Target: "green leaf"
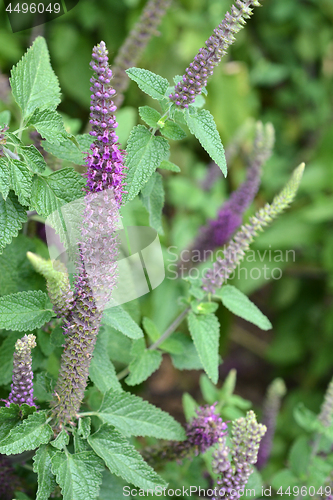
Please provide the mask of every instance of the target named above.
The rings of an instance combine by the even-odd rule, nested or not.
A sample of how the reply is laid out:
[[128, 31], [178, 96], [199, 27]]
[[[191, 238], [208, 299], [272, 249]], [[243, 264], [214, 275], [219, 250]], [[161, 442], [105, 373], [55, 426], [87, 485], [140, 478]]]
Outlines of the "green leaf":
[[162, 160], [166, 159], [169, 153], [169, 143], [163, 138], [152, 135], [144, 125], [137, 125], [132, 131], [129, 138], [127, 148], [126, 165], [128, 168], [126, 179], [127, 184], [126, 189], [128, 192], [124, 201], [130, 201], [136, 196], [147, 182], [153, 173], [159, 166]]
[[33, 44], [26, 53], [17, 65], [12, 68], [10, 82], [14, 98], [17, 103], [21, 108], [24, 119], [32, 113], [36, 108], [45, 109], [55, 109], [60, 102], [60, 89], [58, 80], [53, 71], [50, 62], [49, 54], [45, 40], [41, 37], [37, 37]]
[[212, 115], [208, 110], [203, 109], [194, 114], [186, 113], [185, 118], [187, 124], [192, 134], [198, 139], [202, 146], [219, 167], [225, 176], [227, 175], [227, 167], [224, 150], [223, 146]]
[[174, 366], [179, 370], [196, 370], [203, 369], [203, 366], [196, 349], [191, 339], [186, 336], [182, 334], [177, 334], [177, 341], [182, 344], [183, 349], [181, 353], [177, 354], [172, 354], [171, 357]]
[[219, 391], [216, 387], [205, 374], [202, 374], [200, 378], [200, 388], [203, 396], [205, 400], [208, 404], [212, 404], [219, 400], [219, 395], [220, 397]]
[[23, 331], [32, 330], [41, 326], [50, 320], [53, 314], [52, 309], [48, 308], [48, 295], [41, 291], [26, 291], [0, 297], [0, 328], [9, 329], [15, 329], [19, 331]]
[[23, 223], [27, 222], [27, 217], [25, 208], [20, 205], [16, 196], [13, 192], [10, 192], [5, 201], [0, 194], [0, 252], [1, 254], [3, 249], [7, 244], [11, 243], [13, 237], [17, 236], [19, 231], [21, 228]]
[[49, 143], [59, 145], [68, 135], [64, 127], [63, 121], [61, 115], [55, 111], [50, 109], [44, 110], [36, 109], [33, 114], [29, 119], [26, 126], [33, 126], [39, 132], [43, 139], [46, 139]]
[[[214, 313], [218, 309], [218, 305], [214, 302], [201, 302], [200, 300], [196, 300], [191, 302], [191, 307], [193, 311], [197, 314], [209, 314]], [[195, 290], [194, 286], [193, 288], [192, 286], [192, 290]]]
[[63, 497], [63, 500], [93, 500], [97, 498], [102, 478], [102, 472], [104, 469], [102, 462], [93, 452], [89, 451], [75, 454], [71, 454], [62, 452], [56, 452], [52, 459], [52, 471], [56, 476], [57, 482], [60, 486]]
[[315, 432], [320, 430], [320, 423], [317, 418], [316, 414], [307, 408], [305, 407], [303, 403], [298, 403], [293, 410], [293, 415], [297, 423], [302, 428], [307, 432]]
[[82, 188], [84, 187], [85, 182], [82, 176], [71, 168], [64, 168], [46, 176], [39, 176], [34, 178], [31, 199], [31, 204], [41, 216], [48, 217], [51, 213], [59, 209], [63, 205], [83, 196]]
[[18, 454], [28, 450], [32, 450], [43, 444], [47, 444], [53, 436], [52, 428], [46, 423], [47, 415], [47, 411], [41, 410], [43, 411], [36, 412], [31, 415], [19, 425], [13, 428], [5, 439], [0, 442], [0, 453], [5, 454]]
[[[126, 486], [126, 482], [119, 477], [115, 476], [116, 475], [110, 473], [108, 469], [103, 472], [103, 479], [102, 484], [99, 495], [99, 500], [124, 500], [125, 497], [123, 488]], [[126, 498], [129, 500], [134, 500], [134, 497], [126, 494]]]
[[136, 449], [128, 443], [127, 439], [118, 432], [115, 428], [104, 423], [100, 429], [88, 438], [89, 445], [94, 449], [95, 453], [101, 457], [110, 471], [118, 476], [122, 477], [130, 483], [145, 490], [150, 488], [154, 490], [156, 486], [166, 486], [164, 480], [158, 476], [154, 470], [146, 463]]
[[287, 469], [283, 469], [278, 472], [278, 473], [274, 475], [270, 482], [272, 486], [275, 490], [280, 490], [278, 489], [282, 487], [283, 492], [284, 491], [288, 488], [293, 488], [293, 486], [301, 486], [300, 480], [289, 470]]
[[176, 440], [182, 440], [186, 438], [185, 433], [181, 425], [177, 422], [168, 414], [139, 397], [126, 392], [121, 392], [109, 391], [104, 397], [101, 407], [98, 412], [98, 417], [105, 423], [113, 425], [126, 436], [150, 436], [163, 439]]
[[160, 164], [158, 168], [168, 170], [173, 172], [177, 172], [177, 173], [181, 172], [181, 170], [178, 166], [171, 162], [167, 160], [163, 160]]
[[183, 129], [177, 124], [176, 123], [169, 120], [164, 125], [160, 130], [161, 134], [165, 136], [167, 138], [173, 140], [181, 140], [185, 138], [187, 136]]
[[133, 343], [132, 351], [131, 352], [134, 356], [134, 360], [129, 364], [129, 368], [130, 374], [125, 380], [128, 385], [136, 385], [141, 383], [147, 379], [150, 375], [158, 369], [162, 361], [162, 355], [160, 352], [146, 349], [144, 339], [139, 339]]
[[0, 127], [2, 127], [5, 125], [9, 125], [11, 117], [11, 114], [9, 110], [5, 110], [1, 112], [0, 113]]
[[8, 159], [9, 163], [11, 182], [11, 187], [15, 192], [18, 198], [19, 202], [23, 205], [29, 205], [30, 201], [32, 185], [33, 173], [29, 169], [27, 165], [21, 161], [10, 158]]
[[258, 326], [263, 330], [268, 330], [272, 328], [272, 325], [268, 318], [260, 311], [256, 305], [252, 303], [248, 297], [232, 285], [225, 285], [215, 294], [221, 299], [224, 306], [236, 315]]
[[12, 429], [13, 429], [19, 424], [20, 420], [19, 409], [19, 405], [10, 404], [10, 407], [0, 407], [0, 442], [6, 438], [9, 434]]
[[83, 439], [87, 439], [91, 432], [91, 421], [90, 417], [85, 417], [87, 418], [80, 418], [79, 420], [78, 429], [78, 433]]
[[217, 318], [214, 314], [202, 315], [197, 315], [191, 311], [188, 316], [188, 326], [198, 354], [204, 368], [204, 369], [211, 380], [216, 384], [218, 380], [219, 348], [219, 323]]
[[184, 412], [186, 419], [187, 423], [188, 422], [193, 419], [196, 415], [196, 409], [197, 409], [199, 405], [197, 403], [191, 395], [187, 393], [184, 393], [182, 397], [182, 403]]
[[37, 149], [34, 145], [24, 146], [20, 145], [18, 149], [20, 154], [24, 159], [29, 169], [34, 173], [41, 173], [46, 169], [47, 165], [41, 153]]
[[94, 349], [93, 356], [89, 369], [89, 376], [92, 381], [101, 392], [104, 393], [111, 389], [115, 389], [122, 390], [121, 385], [117, 378], [115, 369], [108, 355], [107, 344], [108, 339], [105, 331], [102, 328], [97, 337], [97, 341]]
[[154, 128], [158, 128], [158, 124], [157, 123], [161, 117], [161, 114], [156, 110], [148, 106], [142, 106], [144, 107], [139, 107], [139, 114], [142, 120], [145, 121], [148, 126]]
[[76, 143], [68, 137], [63, 139], [60, 144], [53, 144], [43, 140], [43, 148], [49, 153], [50, 153], [56, 157], [68, 161], [70, 161], [78, 165], [83, 165], [85, 162], [85, 157], [89, 150], [94, 138], [88, 134], [84, 134], [75, 136]]
[[307, 436], [300, 436], [293, 444], [289, 454], [289, 459], [290, 467], [292, 471], [296, 476], [301, 477], [305, 475], [309, 464], [310, 464], [311, 448], [308, 441], [309, 441]]
[[128, 313], [120, 306], [110, 308], [104, 311], [102, 322], [104, 324], [112, 327], [119, 331], [128, 337], [134, 339], [138, 339], [143, 337], [143, 332], [141, 329]]
[[164, 233], [162, 223], [162, 208], [163, 210], [165, 196], [163, 184], [163, 178], [159, 173], [155, 172], [144, 187], [142, 191], [142, 202], [149, 214], [149, 222], [150, 226], [156, 230], [159, 234], [163, 235]]
[[5, 201], [7, 197], [10, 190], [11, 182], [10, 167], [10, 163], [8, 158], [6, 157], [2, 157], [4, 158], [0, 158], [0, 191]]
[[65, 448], [68, 445], [69, 441], [69, 434], [63, 429], [57, 436], [55, 440], [51, 441], [50, 444], [51, 445], [55, 448], [59, 450], [61, 450]]
[[155, 99], [159, 100], [164, 98], [167, 90], [169, 86], [169, 82], [164, 78], [159, 75], [155, 74], [149, 70], [138, 68], [132, 67], [134, 68], [129, 68], [126, 72], [130, 79], [136, 82], [141, 90]]
[[55, 479], [52, 473], [51, 468], [51, 460], [56, 452], [50, 445], [42, 445], [36, 452], [33, 458], [33, 470], [38, 476], [38, 489], [36, 497], [36, 500], [48, 500], [56, 485]]
[[[167, 352], [178, 354], [183, 352], [183, 346], [181, 342], [176, 339], [172, 338], [167, 338], [163, 343], [159, 345], [159, 349], [163, 350]], [[144, 317], [143, 320], [143, 326], [145, 331], [153, 342], [156, 342], [161, 336], [161, 334], [151, 319]]]

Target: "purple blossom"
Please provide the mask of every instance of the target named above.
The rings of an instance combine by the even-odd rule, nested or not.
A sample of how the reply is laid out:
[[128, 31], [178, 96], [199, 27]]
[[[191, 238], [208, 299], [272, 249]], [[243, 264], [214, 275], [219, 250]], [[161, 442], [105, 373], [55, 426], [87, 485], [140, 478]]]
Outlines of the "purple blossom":
[[196, 456], [203, 453], [220, 439], [227, 432], [227, 425], [222, 420], [216, 410], [216, 403], [210, 406], [208, 405], [199, 407], [196, 411], [196, 415], [186, 426], [186, 440], [179, 442], [170, 442], [166, 445], [161, 447], [150, 447], [141, 452], [146, 461], [152, 464], [160, 463], [165, 461], [176, 460], [180, 461], [190, 457], [194, 454]]
[[266, 464], [270, 455], [274, 437], [277, 417], [281, 406], [281, 400], [287, 390], [283, 381], [284, 380], [278, 378], [273, 381], [268, 388], [266, 397], [264, 402], [262, 422], [268, 430], [261, 441], [258, 454], [257, 467], [258, 469], [262, 469]]
[[242, 495], [242, 491], [247, 483], [250, 476], [253, 471], [252, 464], [256, 464], [259, 445], [262, 438], [266, 431], [266, 427], [262, 424], [258, 424], [254, 413], [251, 409], [245, 417], [240, 418], [232, 422], [232, 440], [231, 438], [232, 445], [230, 449], [226, 446], [226, 436], [220, 437], [218, 446], [213, 455], [213, 471], [219, 475], [218, 486], [219, 496], [212, 500], [218, 500], [222, 499], [229, 500], [238, 500]]
[[235, 0], [235, 6], [231, 6], [231, 13], [227, 12], [222, 22], [214, 29], [214, 33], [205, 43], [205, 47], [200, 49], [194, 60], [186, 70], [180, 82], [175, 87], [174, 93], [169, 96], [176, 104], [182, 108], [188, 108], [188, 105], [194, 102], [196, 96], [200, 95], [204, 87], [206, 87], [208, 77], [213, 74], [214, 67], [218, 65], [223, 57], [226, 53], [229, 46], [233, 43], [235, 39], [234, 35], [246, 24], [246, 20], [251, 16], [252, 12], [251, 6], [260, 6], [258, 0]]
[[6, 405], [8, 408], [12, 402], [20, 405], [24, 403], [34, 407], [33, 388], [33, 374], [31, 366], [32, 364], [31, 350], [36, 346], [35, 335], [29, 334], [16, 341], [14, 354], [13, 357], [13, 371], [11, 389]]
[[112, 72], [108, 64], [108, 52], [103, 41], [93, 49], [91, 66], [95, 73], [90, 81], [92, 85], [90, 88], [91, 92], [90, 121], [93, 130], [89, 133], [96, 139], [90, 147], [91, 152], [86, 159], [88, 165], [86, 193], [97, 193], [112, 188], [114, 192], [115, 201], [120, 205], [122, 200], [124, 172], [124, 153], [119, 149], [118, 138], [115, 131], [118, 125], [114, 114], [116, 107], [112, 99], [116, 92], [111, 86]]
[[6, 138], [5, 133], [8, 129], [8, 126], [6, 125], [2, 126], [4, 127], [0, 127], [0, 158], [6, 155], [4, 155], [3, 147], [6, 143]]
[[117, 124], [114, 114], [116, 108], [111, 98], [115, 93], [110, 84], [112, 73], [108, 65], [108, 58], [105, 43], [102, 42], [93, 49], [92, 68], [96, 74], [91, 80], [92, 86], [90, 122], [92, 126], [91, 135], [95, 138], [87, 158], [88, 167], [87, 174], [86, 195], [77, 208], [82, 210], [83, 218], [78, 245], [78, 252], [74, 285], [74, 305], [67, 318], [64, 327], [66, 342], [62, 356], [58, 380], [55, 390], [55, 396], [51, 404], [58, 429], [76, 417], [83, 399], [89, 373], [89, 368], [104, 308], [110, 299], [117, 282], [117, 262], [119, 241], [116, 233], [119, 222], [119, 208], [122, 200], [125, 172], [123, 154], [117, 145], [118, 138], [115, 132]]

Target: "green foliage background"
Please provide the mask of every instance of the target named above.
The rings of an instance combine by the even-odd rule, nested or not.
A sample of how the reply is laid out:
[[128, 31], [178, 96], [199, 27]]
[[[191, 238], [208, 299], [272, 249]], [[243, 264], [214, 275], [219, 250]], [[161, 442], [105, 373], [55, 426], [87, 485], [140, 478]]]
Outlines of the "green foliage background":
[[[256, 11], [208, 83], [207, 107], [214, 115], [223, 143], [227, 146], [240, 126], [250, 118], [273, 122], [276, 132], [275, 154], [265, 167], [260, 191], [250, 212], [270, 200], [286, 181], [292, 169], [302, 161], [306, 161], [306, 169], [297, 200], [293, 207], [258, 238], [252, 248], [261, 252], [263, 262], [244, 262], [249, 271], [254, 267], [284, 268], [281, 280], [247, 279], [242, 276], [232, 282], [243, 291], [268, 315], [273, 325], [272, 332], [262, 332], [235, 318], [221, 307], [218, 313], [222, 330], [221, 355], [225, 362], [221, 377], [233, 366], [238, 370], [238, 393], [260, 406], [265, 388], [274, 376], [280, 376], [286, 380], [288, 391], [279, 420], [273, 456], [268, 473], [276, 471], [284, 463], [291, 440], [302, 431], [292, 418], [292, 409], [299, 400], [314, 411], [318, 411], [323, 392], [333, 373], [332, 353], [333, 345], [333, 201], [332, 197], [333, 183], [333, 3], [329, 0], [263, 0], [263, 7]], [[4, 10], [4, 3], [0, 3], [0, 111], [11, 107], [15, 117], [15, 105], [6, 101], [4, 76], [21, 57], [36, 34], [45, 36], [50, 50], [52, 66], [58, 76], [63, 94], [59, 110], [66, 115], [66, 124], [73, 133], [85, 132], [88, 116], [91, 48], [102, 39], [106, 42], [112, 60], [145, 4], [136, 0], [80, 0], [79, 5], [66, 15], [46, 25], [12, 35]], [[200, 190], [200, 182], [206, 175], [209, 158], [193, 138], [172, 144], [170, 160], [181, 166], [181, 175], [169, 174], [166, 180], [167, 204], [163, 214], [164, 246], [174, 245], [180, 250], [191, 242], [201, 224], [214, 215], [225, 197], [240, 184], [246, 170], [240, 156], [230, 165], [227, 179], [219, 179], [208, 194]], [[230, 0], [176, 0], [162, 22], [160, 37], [152, 39], [139, 65], [172, 80], [173, 75], [182, 73], [231, 4]], [[32, 269], [25, 258], [26, 251], [45, 252], [45, 248], [29, 226], [29, 239], [21, 234], [13, 243], [18, 249], [7, 248], [0, 260], [0, 295], [35, 289], [44, 289], [43, 281]], [[153, 319], [162, 331], [176, 314], [177, 299], [183, 287], [167, 279], [158, 289], [140, 301], [143, 314]], [[131, 127], [140, 121], [136, 107], [155, 104], [131, 82], [120, 115], [120, 138], [125, 143]], [[57, 372], [57, 357], [53, 352], [46, 361], [47, 344], [34, 351], [34, 368], [45, 367], [52, 376]], [[267, 250], [284, 252], [295, 248], [295, 258], [285, 262], [270, 262]], [[148, 214], [139, 202], [129, 215], [137, 224], [148, 223]], [[119, 335], [113, 342], [123, 343], [123, 358], [118, 357], [120, 368], [129, 362], [127, 340]], [[184, 473], [189, 484], [195, 484], [196, 466], [195, 460]], [[1, 364], [0, 382], [9, 384], [11, 368]], [[169, 464], [169, 478], [178, 474], [175, 464]], [[92, 406], [98, 406], [99, 394], [91, 393]], [[13, 346], [17, 337], [15, 332], [4, 341]], [[139, 318], [135, 305], [128, 305], [133, 317]], [[187, 388], [197, 396], [195, 385], [188, 382]], [[150, 389], [139, 386], [141, 394]], [[172, 412], [172, 405], [162, 407]]]

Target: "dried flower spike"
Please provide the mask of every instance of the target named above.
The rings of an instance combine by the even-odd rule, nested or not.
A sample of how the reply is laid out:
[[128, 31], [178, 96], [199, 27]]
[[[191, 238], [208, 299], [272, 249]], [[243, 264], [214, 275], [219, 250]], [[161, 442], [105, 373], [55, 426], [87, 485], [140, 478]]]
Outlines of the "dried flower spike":
[[11, 391], [5, 406], [9, 407], [11, 402], [20, 405], [24, 403], [34, 407], [33, 388], [33, 374], [31, 366], [32, 362], [31, 350], [36, 346], [36, 336], [29, 334], [16, 341], [14, 354], [13, 357], [13, 374], [12, 378]]
[[258, 0], [236, 0], [234, 5], [231, 7], [231, 11], [226, 13], [225, 17], [221, 23], [214, 29], [214, 33], [205, 43], [205, 47], [200, 49], [194, 60], [186, 70], [182, 80], [175, 87], [174, 93], [170, 94], [170, 98], [178, 106], [182, 108], [188, 108], [189, 104], [193, 103], [196, 97], [201, 94], [203, 88], [207, 86], [207, 78], [213, 74], [214, 67], [218, 65], [223, 57], [226, 53], [228, 48], [235, 40], [235, 35], [246, 23], [246, 19], [250, 18], [252, 11], [251, 6], [260, 6]]
[[224, 284], [232, 272], [243, 259], [245, 254], [256, 235], [275, 218], [286, 209], [293, 200], [295, 196], [302, 177], [305, 165], [302, 163], [295, 169], [290, 180], [281, 192], [274, 199], [271, 205], [267, 204], [256, 213], [256, 215], [250, 218], [248, 223], [242, 226], [228, 245], [225, 250], [223, 259], [218, 257], [212, 268], [207, 271], [202, 281], [203, 288], [206, 292], [213, 293]]

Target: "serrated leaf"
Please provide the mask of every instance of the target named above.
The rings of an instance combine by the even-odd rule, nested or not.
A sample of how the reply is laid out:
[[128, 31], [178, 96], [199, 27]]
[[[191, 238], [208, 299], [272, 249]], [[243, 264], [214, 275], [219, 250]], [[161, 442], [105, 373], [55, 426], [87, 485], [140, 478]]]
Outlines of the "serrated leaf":
[[33, 114], [29, 119], [26, 126], [33, 126], [45, 140], [52, 144], [59, 145], [68, 135], [64, 127], [63, 121], [61, 115], [55, 111], [47, 109], [45, 110], [36, 109]]
[[7, 197], [10, 190], [11, 179], [10, 174], [10, 163], [8, 158], [6, 157], [2, 157], [4, 158], [0, 158], [0, 191], [5, 201]]
[[218, 371], [219, 357], [218, 353], [219, 349], [219, 322], [217, 318], [214, 314], [202, 315], [197, 315], [191, 311], [188, 316], [188, 322], [189, 330], [195, 345], [196, 349], [205, 371], [211, 380], [216, 384], [218, 380]]
[[60, 89], [58, 80], [51, 67], [49, 55], [45, 39], [41, 37], [37, 37], [32, 45], [17, 65], [12, 68], [10, 82], [14, 98], [17, 103], [21, 108], [24, 119], [32, 113], [37, 108], [46, 109], [44, 108], [55, 109], [60, 102]]
[[34, 178], [33, 182], [31, 198], [31, 204], [41, 216], [48, 217], [51, 213], [59, 209], [63, 205], [83, 196], [83, 193], [82, 189], [85, 184], [83, 177], [71, 168], [64, 168], [46, 176], [39, 176]]
[[180, 424], [173, 419], [170, 415], [140, 398], [127, 392], [121, 392], [109, 391], [105, 395], [101, 406], [97, 414], [100, 419], [105, 423], [113, 425], [126, 436], [150, 436], [163, 439], [176, 440], [182, 440], [186, 438], [184, 430]]
[[85, 155], [89, 152], [93, 139], [89, 134], [75, 136], [76, 143], [69, 138], [64, 138], [61, 142], [61, 144], [53, 144], [43, 140], [43, 148], [49, 153], [50, 153], [56, 157], [68, 161], [70, 161], [78, 165], [83, 165], [85, 162]]
[[32, 450], [43, 444], [47, 444], [53, 436], [52, 428], [46, 423], [47, 417], [47, 411], [40, 411], [34, 413], [31, 415], [19, 425], [13, 428], [5, 439], [0, 442], [0, 453], [5, 454], [18, 454], [28, 450]]
[[63, 497], [63, 500], [93, 500], [97, 498], [102, 478], [102, 472], [104, 469], [102, 462], [93, 452], [88, 451], [79, 453], [73, 455], [68, 453], [56, 452], [52, 459], [52, 471], [56, 476], [57, 482], [60, 486]]
[[186, 336], [182, 334], [177, 336], [178, 343], [181, 343], [183, 348], [181, 353], [177, 354], [172, 354], [171, 357], [174, 366], [179, 370], [196, 370], [203, 369], [203, 366], [196, 349], [191, 339]]
[[67, 446], [69, 442], [69, 434], [63, 429], [57, 436], [55, 440], [51, 441], [50, 444], [51, 445], [55, 448], [59, 450], [61, 450], [65, 448], [65, 446]]
[[110, 308], [104, 311], [102, 322], [104, 324], [112, 327], [119, 331], [128, 337], [134, 339], [138, 339], [143, 337], [143, 332], [141, 329], [128, 313], [120, 306]]
[[107, 346], [107, 336], [105, 335], [105, 331], [101, 330], [98, 335], [91, 362], [89, 369], [89, 376], [92, 381], [101, 392], [104, 393], [111, 389], [122, 390], [121, 385], [117, 377], [115, 369], [108, 355]]
[[50, 320], [54, 312], [48, 306], [48, 295], [41, 291], [29, 291], [27, 292], [19, 292], [15, 294], [4, 296], [0, 298], [0, 328], [22, 331], [32, 330], [41, 326]]
[[169, 82], [164, 78], [150, 71], [145, 69], [138, 68], [132, 67], [134, 68], [129, 68], [126, 72], [130, 79], [136, 82], [141, 90], [155, 99], [159, 100], [164, 98], [167, 90], [169, 86]]
[[143, 107], [139, 107], [139, 114], [142, 120], [146, 122], [146, 123], [149, 127], [158, 128], [157, 122], [158, 122], [161, 117], [161, 115], [158, 111], [154, 109], [149, 106], [141, 106]]
[[[162, 223], [162, 211], [164, 204], [165, 196], [163, 184], [163, 179], [161, 175], [155, 172], [144, 187], [142, 191], [142, 202], [149, 214], [149, 225], [154, 229], [160, 234], [163, 235], [164, 233]], [[146, 195], [146, 188], [150, 188], [148, 189], [149, 194]], [[152, 186], [148, 186], [151, 182]]]
[[131, 354], [133, 354], [134, 360], [129, 364], [129, 368], [130, 374], [125, 380], [128, 385], [136, 385], [141, 383], [144, 381], [153, 373], [158, 369], [162, 361], [162, 355], [160, 352], [146, 349], [144, 339], [139, 339], [133, 343]]
[[19, 405], [10, 404], [10, 407], [0, 407], [0, 442], [6, 438], [9, 434], [11, 430], [19, 424], [20, 420], [19, 409]]
[[[98, 500], [124, 500], [124, 496], [125, 497], [123, 488], [126, 486], [126, 482], [121, 478], [114, 475], [109, 472], [109, 470], [105, 470], [103, 473], [103, 478]], [[130, 494], [125, 496], [129, 500], [135, 500]]]
[[25, 208], [19, 203], [16, 195], [11, 191], [5, 201], [0, 194], [0, 252], [1, 254], [3, 249], [7, 244], [11, 243], [13, 237], [17, 236], [19, 231], [21, 228], [23, 223], [27, 222], [27, 216]]
[[224, 306], [236, 315], [256, 325], [263, 330], [268, 330], [272, 328], [272, 325], [268, 318], [260, 311], [256, 305], [252, 303], [248, 297], [232, 285], [224, 285], [221, 289], [217, 291], [216, 295], [221, 299]]
[[125, 437], [120, 434], [115, 428], [104, 423], [100, 429], [88, 438], [88, 442], [95, 452], [98, 455], [103, 459], [106, 465], [111, 472], [123, 478], [130, 483], [145, 490], [150, 488], [155, 489], [156, 486], [166, 486], [164, 480], [158, 476], [154, 470], [146, 463], [138, 452], [133, 446], [129, 444]]
[[28, 206], [30, 201], [32, 185], [33, 174], [25, 163], [19, 160], [8, 158], [9, 162], [11, 183], [11, 187], [16, 194], [20, 204]]
[[87, 439], [91, 432], [91, 418], [89, 417], [85, 417], [87, 418], [80, 418], [79, 420], [78, 429], [78, 433], [83, 439]]
[[163, 160], [160, 164], [158, 168], [168, 170], [173, 172], [177, 172], [177, 173], [181, 172], [181, 170], [178, 166], [171, 162], [167, 160]]
[[20, 144], [19, 151], [20, 155], [23, 157], [29, 169], [34, 173], [41, 173], [46, 169], [47, 165], [41, 153], [37, 149], [34, 145], [24, 146]]
[[227, 167], [224, 149], [213, 117], [208, 110], [203, 109], [194, 114], [186, 113], [185, 118], [187, 124], [192, 134], [198, 139], [202, 146], [219, 167], [225, 176], [227, 175]]
[[176, 123], [169, 120], [164, 125], [160, 130], [161, 134], [167, 138], [173, 140], [181, 140], [185, 138], [187, 136], [183, 129], [177, 124]]
[[166, 159], [169, 153], [169, 143], [163, 138], [152, 135], [144, 125], [137, 125], [132, 131], [129, 138], [127, 148], [126, 165], [128, 168], [126, 179], [126, 187], [127, 193], [124, 199], [127, 202], [133, 199], [140, 191], [149, 179], [153, 173], [159, 166], [162, 160]]
[[36, 452], [33, 458], [33, 470], [38, 476], [38, 489], [36, 497], [36, 500], [48, 500], [51, 494], [56, 486], [56, 482], [53, 474], [51, 468], [51, 460], [56, 452], [50, 445], [42, 445]]

